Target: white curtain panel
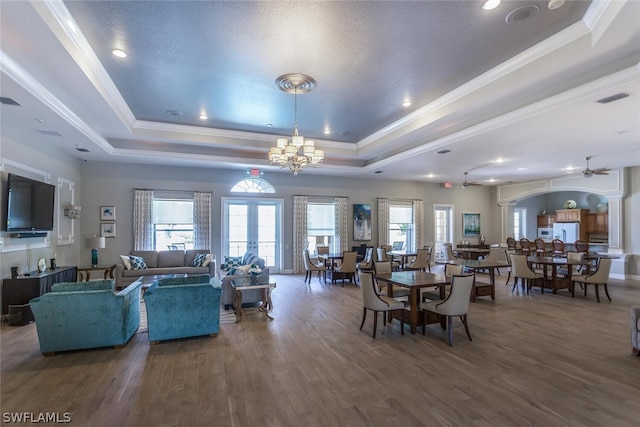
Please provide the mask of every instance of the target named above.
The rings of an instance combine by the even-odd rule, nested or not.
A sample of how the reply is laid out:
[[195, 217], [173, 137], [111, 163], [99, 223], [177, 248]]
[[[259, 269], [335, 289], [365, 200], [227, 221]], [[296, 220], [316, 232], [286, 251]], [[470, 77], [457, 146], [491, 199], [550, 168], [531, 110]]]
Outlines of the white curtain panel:
[[303, 255], [303, 251], [307, 248], [307, 213], [308, 197], [303, 195], [295, 195], [293, 198], [293, 266], [294, 274], [301, 274], [305, 272]]
[[133, 228], [134, 240], [134, 250], [154, 250], [153, 243], [153, 227], [152, 216], [153, 194], [153, 190], [141, 189], [134, 189], [134, 196]]
[[349, 225], [348, 206], [348, 198], [344, 197], [335, 197], [335, 211], [336, 215], [335, 219], [336, 237], [336, 241], [333, 249], [338, 252], [349, 251], [349, 240], [348, 229]]
[[424, 204], [422, 200], [412, 200], [413, 213], [414, 235], [412, 239], [416, 246], [412, 250], [422, 249], [424, 245]]
[[193, 196], [194, 204], [193, 220], [194, 222], [194, 249], [206, 249], [211, 251], [211, 192], [194, 192]]
[[378, 201], [377, 212], [378, 210], [378, 245], [388, 245], [389, 224], [390, 216], [390, 204], [389, 199], [383, 198], [379, 198]]

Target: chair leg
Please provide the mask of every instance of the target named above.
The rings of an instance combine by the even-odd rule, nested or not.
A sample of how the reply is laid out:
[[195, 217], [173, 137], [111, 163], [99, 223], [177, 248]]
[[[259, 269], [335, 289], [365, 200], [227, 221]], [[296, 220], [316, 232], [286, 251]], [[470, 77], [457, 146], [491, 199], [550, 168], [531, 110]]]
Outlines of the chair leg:
[[362, 328], [365, 322], [367, 311], [367, 309], [363, 307], [363, 315], [361, 324], [360, 329], [361, 331], [362, 329]]
[[608, 292], [608, 287], [607, 283], [604, 283], [604, 289], [607, 297], [610, 302], [612, 301]]
[[600, 285], [598, 284], [594, 284], [595, 288], [596, 298], [598, 303], [600, 302], [599, 293], [599, 287]]
[[512, 288], [512, 292], [514, 292], [517, 286], [518, 280], [518, 278], [514, 276], [514, 283]]
[[304, 279], [305, 284], [307, 284], [309, 280], [310, 271], [308, 269], [305, 273], [305, 281]]
[[463, 314], [465, 315], [460, 316], [462, 322], [465, 328], [465, 330], [470, 341], [472, 341], [469, 330], [467, 320], [467, 314]]
[[425, 310], [422, 310], [421, 312], [422, 326], [422, 335], [425, 335], [425, 319], [427, 316], [427, 312], [426, 314]]
[[[511, 270], [510, 272], [509, 270], [508, 275], [505, 285], [508, 285], [509, 281], [511, 277]], [[515, 281], [515, 278], [514, 279]]]
[[404, 335], [404, 314], [405, 310], [403, 309], [402, 308], [401, 315], [401, 335]]
[[452, 340], [453, 336], [452, 327], [452, 316], [447, 316], [447, 320], [448, 336], [448, 340], [449, 346], [452, 346]]
[[378, 311], [374, 311], [374, 318], [373, 335], [373, 339], [375, 339], [377, 328]]

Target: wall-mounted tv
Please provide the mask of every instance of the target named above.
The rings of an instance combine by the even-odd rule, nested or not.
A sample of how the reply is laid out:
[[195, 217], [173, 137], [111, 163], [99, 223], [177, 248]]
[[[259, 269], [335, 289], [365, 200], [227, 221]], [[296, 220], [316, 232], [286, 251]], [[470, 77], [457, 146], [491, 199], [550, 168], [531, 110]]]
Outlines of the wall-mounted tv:
[[9, 232], [18, 231], [26, 232], [49, 231], [53, 230], [55, 185], [53, 185], [23, 177], [10, 173], [8, 176], [7, 187], [8, 191], [7, 202], [6, 221], [4, 229]]

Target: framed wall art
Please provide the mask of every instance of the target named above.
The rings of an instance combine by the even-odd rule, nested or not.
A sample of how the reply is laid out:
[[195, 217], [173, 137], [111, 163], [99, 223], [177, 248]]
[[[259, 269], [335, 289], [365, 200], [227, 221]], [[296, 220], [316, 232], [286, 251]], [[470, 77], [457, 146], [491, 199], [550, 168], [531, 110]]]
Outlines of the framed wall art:
[[354, 204], [353, 207], [354, 224], [353, 229], [353, 241], [367, 241], [371, 240], [371, 204]]
[[100, 209], [100, 220], [103, 221], [114, 221], [116, 220], [116, 216], [115, 207], [113, 206], [101, 206]]
[[462, 220], [463, 236], [478, 236], [481, 234], [480, 227], [480, 213], [462, 213]]
[[108, 238], [112, 238], [116, 237], [116, 224], [114, 223], [102, 223], [100, 224], [101, 228], [101, 236], [104, 237]]

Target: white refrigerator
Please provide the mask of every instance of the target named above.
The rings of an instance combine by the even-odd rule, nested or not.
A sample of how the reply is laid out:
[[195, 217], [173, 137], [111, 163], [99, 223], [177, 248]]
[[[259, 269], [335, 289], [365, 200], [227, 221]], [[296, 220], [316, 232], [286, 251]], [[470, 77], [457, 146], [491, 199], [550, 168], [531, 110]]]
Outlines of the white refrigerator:
[[577, 240], [578, 240], [580, 235], [579, 231], [580, 223], [553, 223], [553, 238], [561, 240], [567, 244], [573, 244]]

